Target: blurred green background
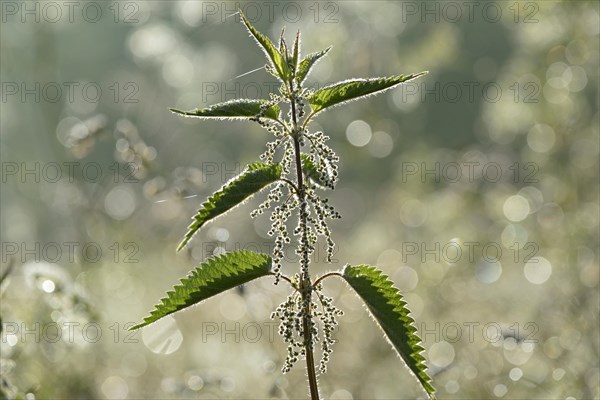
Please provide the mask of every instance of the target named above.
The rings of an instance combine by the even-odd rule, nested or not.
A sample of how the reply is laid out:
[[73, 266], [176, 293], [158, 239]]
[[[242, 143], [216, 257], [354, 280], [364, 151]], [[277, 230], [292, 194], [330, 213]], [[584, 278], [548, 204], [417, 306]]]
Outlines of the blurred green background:
[[[439, 399], [600, 399], [598, 258], [599, 52], [599, 3], [594, 1], [407, 2], [391, 1], [272, 2], [150, 1], [94, 2], [2, 2], [1, 7], [1, 209], [2, 273], [13, 267], [2, 284], [0, 314], [3, 324], [0, 367], [3, 394], [10, 398], [227, 398], [231, 399], [306, 398], [307, 387], [301, 362], [288, 375], [280, 373], [285, 349], [268, 315], [288, 292], [267, 279], [230, 292], [132, 335], [126, 325], [139, 321], [165, 292], [201, 260], [219, 252], [242, 248], [269, 252], [268, 217], [251, 220], [247, 214], [263, 199], [261, 195], [204, 229], [187, 252], [175, 255], [175, 248], [198, 204], [260, 154], [268, 137], [255, 123], [198, 121], [169, 114], [168, 107], [195, 108], [237, 97], [267, 98], [275, 80], [262, 70], [245, 75], [266, 62], [234, 13], [239, 5], [258, 29], [275, 39], [284, 25], [288, 40], [300, 28], [304, 54], [333, 45], [333, 50], [315, 68], [308, 81], [317, 86], [345, 79], [429, 71], [427, 76], [385, 94], [322, 113], [311, 128], [324, 130], [341, 159], [339, 187], [329, 196], [344, 217], [332, 226], [338, 248], [333, 266], [324, 265], [324, 248], [315, 256], [314, 273], [343, 266], [346, 262], [379, 264], [405, 294], [420, 333]], [[325, 399], [405, 399], [424, 396], [358, 301], [341, 282], [327, 281], [326, 290], [344, 311], [328, 373], [319, 380]], [[292, 250], [284, 268], [290, 274], [296, 269]]]

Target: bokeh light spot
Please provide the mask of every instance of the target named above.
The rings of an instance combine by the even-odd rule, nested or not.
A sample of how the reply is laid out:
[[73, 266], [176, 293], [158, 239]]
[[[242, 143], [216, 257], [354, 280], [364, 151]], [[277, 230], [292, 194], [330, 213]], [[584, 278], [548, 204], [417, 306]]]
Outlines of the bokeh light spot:
[[188, 387], [192, 390], [194, 391], [198, 391], [202, 389], [204, 385], [204, 381], [203, 380], [200, 376], [196, 375], [193, 375], [188, 378], [187, 383]]
[[396, 271], [393, 276], [393, 280], [397, 283], [398, 288], [403, 292], [411, 291], [411, 290], [415, 289], [418, 283], [419, 279], [417, 272], [412, 268], [408, 266], [400, 266]]
[[223, 295], [220, 302], [219, 309], [222, 315], [226, 318], [232, 321], [236, 321], [241, 319], [246, 313], [247, 308], [245, 300], [235, 292], [231, 292]]
[[109, 399], [123, 399], [127, 397], [129, 390], [128, 385], [124, 379], [118, 376], [110, 376], [102, 383], [101, 388], [103, 394]]
[[527, 280], [532, 283], [540, 285], [546, 282], [550, 277], [552, 273], [552, 266], [550, 262], [545, 258], [540, 256], [536, 256], [531, 258], [525, 265], [524, 270], [524, 274]]
[[565, 376], [566, 372], [565, 370], [561, 368], [556, 368], [558, 369], [554, 369], [552, 375], [553, 379], [558, 381], [560, 380]]
[[342, 389], [338, 389], [331, 394], [330, 399], [333, 400], [353, 400], [353, 396], [352, 395], [349, 391]]
[[510, 369], [509, 375], [510, 379], [514, 381], [517, 381], [521, 379], [523, 375], [523, 373], [521, 369], [517, 367]]
[[526, 198], [520, 195], [514, 195], [507, 198], [504, 203], [503, 208], [504, 215], [511, 221], [515, 222], [519, 222], [525, 219], [528, 215], [530, 211], [529, 203]]
[[131, 216], [136, 207], [135, 194], [128, 186], [121, 185], [114, 188], [106, 195], [104, 205], [108, 215], [117, 220], [124, 220]]
[[346, 136], [348, 141], [354, 146], [359, 147], [363, 147], [367, 145], [370, 141], [372, 137], [372, 133], [370, 125], [364, 121], [360, 120], [355, 120], [348, 125], [346, 129]]
[[368, 150], [370, 154], [374, 157], [379, 158], [385, 158], [393, 151], [394, 143], [392, 137], [388, 133], [381, 131], [374, 132], [371, 140], [368, 145]]
[[507, 387], [503, 384], [498, 384], [494, 387], [493, 392], [494, 396], [498, 397], [502, 397], [506, 395], [508, 391]]
[[460, 384], [455, 380], [450, 380], [446, 383], [445, 388], [446, 392], [449, 393], [453, 393], [451, 394], [457, 393], [460, 388]]
[[475, 275], [479, 281], [483, 283], [490, 284], [496, 282], [500, 277], [502, 273], [502, 267], [500, 261], [494, 261], [482, 260], [476, 265]]
[[428, 216], [428, 211], [426, 205], [415, 199], [411, 199], [404, 202], [401, 207], [400, 212], [400, 217], [404, 225], [411, 227], [417, 227], [422, 225], [426, 220]]
[[450, 365], [454, 361], [455, 355], [454, 347], [449, 343], [443, 340], [433, 344], [430, 348], [428, 352], [430, 362], [437, 367], [444, 368]]
[[181, 345], [183, 341], [183, 336], [177, 325], [175, 319], [169, 316], [167, 316], [145, 327], [142, 332], [142, 340], [148, 349], [157, 354], [170, 354], [176, 351]]
[[544, 124], [535, 124], [529, 131], [527, 137], [527, 142], [529, 147], [534, 151], [539, 153], [543, 153], [547, 152], [553, 148], [555, 141], [555, 133], [552, 127], [548, 125]]
[[55, 288], [55, 283], [51, 280], [47, 280], [49, 279], [45, 280], [44, 280], [42, 284], [42, 290], [47, 293], [51, 293], [54, 292]]

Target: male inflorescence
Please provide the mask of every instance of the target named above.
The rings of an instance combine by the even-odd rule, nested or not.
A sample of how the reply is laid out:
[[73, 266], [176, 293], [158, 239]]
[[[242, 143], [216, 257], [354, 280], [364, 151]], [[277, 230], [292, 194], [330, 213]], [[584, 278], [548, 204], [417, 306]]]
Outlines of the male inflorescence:
[[[273, 313], [271, 317], [280, 319], [279, 332], [288, 346], [286, 359], [282, 370], [287, 373], [300, 357], [306, 357], [306, 347], [313, 348], [316, 341], [321, 343], [322, 357], [319, 369], [324, 374], [334, 341], [334, 335], [337, 325], [336, 317], [343, 313], [333, 305], [333, 300], [323, 294], [321, 285], [311, 286], [309, 268], [311, 256], [315, 251], [319, 236], [323, 237], [327, 245], [326, 262], [331, 263], [335, 246], [327, 220], [342, 218], [328, 200], [317, 193], [318, 189], [334, 189], [338, 178], [338, 156], [326, 143], [330, 138], [320, 131], [312, 133], [298, 122], [305, 116], [304, 103], [312, 92], [300, 88], [289, 94], [284, 86], [280, 91], [282, 95], [271, 94], [271, 100], [261, 105], [261, 112], [252, 119], [274, 135], [275, 139], [267, 144], [267, 150], [259, 157], [263, 162], [274, 163], [278, 154], [282, 153], [278, 161], [281, 166], [283, 179], [277, 182], [269, 193], [267, 199], [250, 214], [255, 217], [272, 208], [270, 219], [272, 223], [268, 235], [276, 238], [272, 256], [276, 285], [280, 282], [285, 246], [293, 242], [288, 230], [288, 222], [295, 211], [298, 216], [298, 222], [292, 233], [296, 239], [296, 253], [300, 259], [300, 273], [295, 274], [292, 283], [295, 290]], [[305, 155], [316, 172], [315, 177], [306, 175], [301, 188], [294, 171], [295, 156], [294, 136], [302, 148], [309, 148]], [[295, 117], [290, 106], [286, 122], [269, 120], [263, 117], [266, 111], [275, 104], [290, 103], [289, 96], [295, 101]], [[305, 332], [304, 318], [311, 332]], [[318, 336], [320, 323], [322, 336]], [[313, 293], [318, 302], [313, 301]]]
[[[338, 323], [336, 317], [343, 315], [342, 311], [333, 305], [333, 299], [322, 294], [322, 288], [318, 285], [313, 289], [319, 302], [311, 301], [309, 297], [302, 297], [298, 291], [290, 294], [284, 302], [278, 306], [271, 316], [272, 319], [278, 318], [280, 320], [279, 333], [288, 344], [287, 355], [282, 371], [289, 372], [300, 356], [306, 356], [306, 346], [312, 348], [316, 342], [321, 341], [322, 356], [319, 367], [319, 372], [323, 374], [326, 370], [330, 355], [332, 351], [332, 346], [335, 342], [334, 336]], [[310, 335], [305, 335], [303, 322], [307, 308], [309, 312], [309, 323]], [[322, 326], [323, 338], [319, 337], [318, 325], [313, 318], [317, 319]], [[307, 337], [311, 339], [306, 342]], [[306, 305], [310, 300], [310, 305]], [[297, 273], [296, 278], [300, 277]]]

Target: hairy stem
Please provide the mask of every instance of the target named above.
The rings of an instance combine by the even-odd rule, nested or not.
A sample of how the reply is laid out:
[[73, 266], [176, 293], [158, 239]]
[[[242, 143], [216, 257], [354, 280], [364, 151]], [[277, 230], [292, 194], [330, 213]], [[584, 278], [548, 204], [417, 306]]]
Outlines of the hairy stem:
[[[313, 349], [311, 311], [311, 307], [312, 287], [307, 268], [301, 279], [300, 288], [301, 286], [304, 308], [303, 319], [304, 344], [306, 355], [306, 364], [311, 400], [319, 400], [319, 393], [315, 365]], [[296, 104], [293, 92], [293, 84], [290, 84], [290, 97], [293, 127], [294, 130], [292, 138], [294, 141], [295, 159], [297, 175], [297, 185], [300, 204], [300, 214], [301, 222], [304, 227], [302, 234], [302, 241], [308, 244], [307, 233], [306, 207], [301, 158], [301, 152], [299, 139], [300, 131], [298, 130], [296, 112]]]
[[310, 316], [306, 313], [310, 313], [310, 300], [309, 300], [305, 312], [303, 320], [303, 328], [305, 335], [306, 361], [308, 378], [309, 380], [310, 395], [312, 400], [319, 400], [319, 393], [317, 380], [315, 366], [314, 356], [312, 346], [312, 336]]

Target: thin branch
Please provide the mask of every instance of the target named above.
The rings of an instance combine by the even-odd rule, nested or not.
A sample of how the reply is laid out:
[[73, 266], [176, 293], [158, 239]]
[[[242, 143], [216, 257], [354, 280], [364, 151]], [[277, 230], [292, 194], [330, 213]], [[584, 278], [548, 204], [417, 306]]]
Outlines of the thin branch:
[[312, 113], [307, 116], [302, 126], [302, 130], [306, 129], [306, 127], [312, 118], [312, 117], [317, 113], [313, 111]]
[[328, 277], [332, 276], [336, 276], [343, 277], [343, 276], [340, 272], [334, 271], [330, 272], [329, 272], [316, 279], [312, 285], [314, 287], [318, 285], [321, 281]]
[[297, 194], [299, 194], [299, 190], [297, 186], [291, 181], [286, 178], [280, 178], [280, 181], [282, 181], [286, 183], [292, 187]]
[[[300, 293], [300, 291], [292, 281], [291, 279], [286, 276], [282, 274], [281, 273], [280, 277], [289, 283], [296, 291]], [[275, 273], [268, 273], [271, 275], [275, 276]]]
[[324, 311], [325, 313], [325, 307], [322, 300], [322, 294], [317, 291], [315, 291], [317, 295], [317, 297], [321, 305], [323, 313]]
[[279, 123], [286, 133], [287, 132], [290, 136], [291, 134], [291, 133], [289, 129], [286, 124], [278, 118], [273, 119], [273, 120]]

